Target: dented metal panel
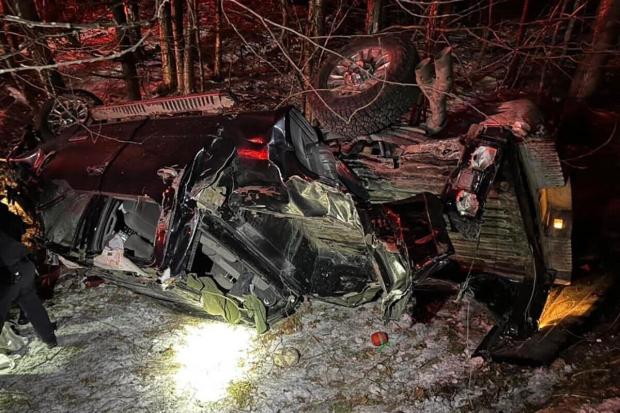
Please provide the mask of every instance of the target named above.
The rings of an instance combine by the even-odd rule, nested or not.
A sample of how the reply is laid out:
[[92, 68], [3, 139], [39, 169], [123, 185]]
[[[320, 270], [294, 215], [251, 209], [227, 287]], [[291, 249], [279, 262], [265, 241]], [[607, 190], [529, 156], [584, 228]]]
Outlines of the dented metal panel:
[[[244, 209], [253, 212], [271, 214], [283, 217], [308, 220], [325, 220], [333, 225], [345, 227], [363, 233], [363, 228], [354, 201], [350, 194], [346, 194], [338, 189], [317, 181], [308, 181], [298, 176], [291, 176], [284, 184], [282, 189], [287, 193], [274, 198], [274, 192], [268, 190], [264, 191], [254, 187], [243, 187], [235, 189], [229, 200], [229, 205], [238, 205], [240, 209]], [[286, 202], [279, 201], [278, 198], [286, 199]]]
[[38, 148], [46, 157], [46, 161], [35, 171], [38, 176], [47, 180], [65, 180], [73, 190], [96, 192], [100, 190], [103, 177], [111, 164], [122, 150], [132, 141], [134, 133], [140, 126], [142, 122], [129, 122], [123, 125], [110, 125], [105, 128], [99, 127], [86, 128], [80, 125], [74, 127], [66, 131], [59, 137], [43, 144]]
[[[194, 160], [195, 154], [205, 147], [209, 147], [217, 136], [217, 129], [223, 120], [217, 118], [201, 117], [186, 118], [181, 123], [179, 119], [171, 118], [154, 119], [147, 121], [137, 129], [131, 143], [126, 144], [117, 155], [107, 170], [101, 185], [101, 192], [120, 195], [146, 196], [160, 203], [165, 184], [157, 172], [162, 168], [174, 166], [179, 169], [183, 168]], [[101, 130], [105, 131], [116, 125], [104, 125]]]

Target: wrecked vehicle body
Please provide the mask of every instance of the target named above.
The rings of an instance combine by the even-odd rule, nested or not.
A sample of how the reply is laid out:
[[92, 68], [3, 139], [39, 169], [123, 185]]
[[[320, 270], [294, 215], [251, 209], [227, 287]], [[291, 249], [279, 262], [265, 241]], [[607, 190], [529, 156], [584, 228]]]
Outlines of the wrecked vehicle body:
[[[444, 227], [438, 200], [426, 193], [393, 203], [373, 205], [356, 177], [319, 141], [315, 131], [294, 108], [274, 112], [215, 117], [161, 118], [83, 128], [77, 127], [25, 154], [13, 153], [10, 162], [22, 175], [22, 195], [41, 218], [47, 248], [71, 262], [131, 272], [190, 290], [204, 277], [210, 277], [221, 292], [242, 304], [248, 295], [257, 297], [265, 308], [268, 319], [276, 319], [293, 311], [301, 295], [312, 295], [345, 305], [354, 305], [373, 299], [383, 290], [384, 319], [399, 318], [411, 295], [413, 282], [444, 265], [453, 250]], [[204, 286], [193, 292], [199, 297]]]
[[[571, 283], [571, 185], [565, 181], [553, 141], [546, 136], [540, 114], [531, 102], [522, 99], [500, 105], [496, 114], [462, 132], [440, 138], [397, 123], [419, 92], [415, 86], [395, 87], [411, 81], [417, 56], [408, 41], [366, 38], [331, 59], [319, 74], [321, 99], [313, 102], [326, 130], [316, 131], [295, 108], [236, 114], [186, 115], [200, 106], [229, 101], [215, 93], [96, 107], [91, 112], [94, 122], [79, 124], [42, 143], [22, 144], [8, 157], [19, 184], [17, 197], [40, 220], [44, 245], [67, 265], [98, 266], [102, 277], [141, 293], [224, 318], [229, 322], [248, 321], [264, 332], [268, 324], [293, 312], [304, 295], [351, 307], [381, 297], [384, 320], [398, 319], [415, 297], [416, 289], [428, 288], [447, 266], [466, 277], [449, 283], [461, 295], [467, 292], [488, 303], [498, 320], [480, 350], [494, 355], [512, 340], [523, 340], [538, 331], [538, 321], [551, 285]], [[378, 108], [344, 113], [347, 123], [330, 108], [320, 108], [325, 101], [347, 111], [363, 102]], [[449, 79], [449, 54], [442, 52], [442, 73]], [[431, 129], [440, 130], [446, 122], [444, 112]], [[179, 117], [151, 117], [172, 112], [187, 113]], [[378, 82], [375, 73], [391, 83]], [[422, 72], [430, 69], [425, 58]]]
[[[487, 304], [498, 322], [474, 353], [495, 359], [537, 364], [550, 361], [567, 340], [565, 329], [556, 329], [557, 324], [539, 323], [540, 317], [554, 311], [548, 296], [552, 287], [571, 285], [573, 270], [571, 237], [572, 221], [571, 183], [565, 179], [555, 144], [545, 131], [540, 113], [529, 100], [515, 100], [498, 105], [496, 113], [480, 123], [471, 125], [468, 131], [454, 138], [431, 138], [408, 126], [399, 126], [337, 144], [343, 160], [362, 181], [374, 202], [392, 202], [424, 192], [435, 195], [443, 201], [442, 209], [454, 252], [450, 260], [458, 264], [461, 275], [453, 289], [459, 298], [466, 293]], [[443, 284], [446, 280], [443, 274], [438, 274]]]
[[[543, 269], [536, 278], [538, 268], [551, 268], [543, 253], [532, 248], [533, 241], [548, 232], [535, 233], [560, 215], [546, 210], [547, 223], [538, 220], [539, 213], [531, 211], [533, 194], [548, 186], [565, 187], [556, 175], [537, 183], [527, 176], [542, 178], [539, 172], [521, 168], [528, 156], [540, 156], [540, 146], [549, 147], [549, 141], [517, 142], [507, 127], [491, 125], [462, 138], [413, 141], [414, 133], [396, 144], [394, 129], [376, 137], [382, 150], [370, 151], [378, 142], [360, 139], [346, 148], [325, 144], [297, 110], [290, 108], [278, 111], [232, 115], [158, 118], [74, 127], [54, 139], [30, 149], [16, 148], [9, 160], [20, 183], [20, 201], [40, 218], [46, 247], [66, 263], [100, 267], [104, 277], [142, 293], [223, 317], [230, 322], [247, 321], [264, 330], [268, 324], [293, 312], [304, 294], [338, 304], [355, 306], [381, 296], [385, 321], [400, 317], [417, 287], [452, 261], [480, 275], [470, 286], [474, 292], [491, 279], [507, 279], [504, 290], [497, 290], [492, 299], [505, 298], [496, 335], [526, 336], [536, 330], [536, 322], [552, 280]], [[566, 276], [566, 268], [557, 267], [558, 280]], [[564, 211], [565, 226], [569, 226], [569, 212]], [[537, 167], [549, 169], [548, 161]], [[553, 203], [545, 201], [549, 211]]]

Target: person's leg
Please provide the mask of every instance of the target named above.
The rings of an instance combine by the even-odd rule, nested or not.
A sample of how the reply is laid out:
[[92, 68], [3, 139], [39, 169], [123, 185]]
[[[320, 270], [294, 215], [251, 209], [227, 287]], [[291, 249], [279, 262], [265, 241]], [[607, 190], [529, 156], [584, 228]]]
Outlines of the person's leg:
[[43, 306], [39, 297], [37, 296], [34, 282], [35, 268], [31, 261], [26, 261], [19, 264], [19, 270], [23, 275], [18, 283], [20, 287], [20, 291], [16, 301], [22, 309], [42, 341], [49, 345], [56, 345], [56, 338], [53, 325], [50, 320], [47, 312]]
[[1, 332], [8, 315], [9, 311], [12, 303], [14, 302], [18, 295], [20, 290], [19, 286], [16, 284], [0, 284], [0, 330]]

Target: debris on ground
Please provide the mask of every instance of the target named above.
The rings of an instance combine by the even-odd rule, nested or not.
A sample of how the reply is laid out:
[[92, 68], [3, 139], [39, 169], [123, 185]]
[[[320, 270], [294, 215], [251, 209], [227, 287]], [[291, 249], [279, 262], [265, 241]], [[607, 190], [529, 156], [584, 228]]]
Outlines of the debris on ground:
[[[10, 356], [16, 365], [11, 371], [0, 376], [0, 410], [61, 412], [70, 411], [120, 411], [130, 405], [139, 411], [182, 412], [298, 411], [303, 412], [343, 411], [360, 412], [415, 411], [424, 412], [448, 412], [463, 410], [516, 412], [544, 405], [561, 376], [552, 368], [523, 369], [515, 366], [486, 363], [469, 356], [494, 322], [482, 305], [472, 301], [448, 301], [428, 324], [409, 324], [410, 319], [384, 326], [374, 302], [352, 310], [312, 300], [303, 305], [299, 313], [262, 335], [257, 335], [254, 328], [193, 317], [162, 305], [151, 299], [107, 283], [95, 288], [82, 288], [77, 274], [69, 273], [61, 277], [54, 299], [47, 304], [52, 318], [59, 321], [59, 347], [51, 350], [34, 338], [23, 351]], [[380, 352], [367, 341], [372, 332], [385, 331], [391, 343]], [[31, 338], [34, 333], [30, 327], [22, 332]], [[284, 368], [278, 367], [280, 357]]]

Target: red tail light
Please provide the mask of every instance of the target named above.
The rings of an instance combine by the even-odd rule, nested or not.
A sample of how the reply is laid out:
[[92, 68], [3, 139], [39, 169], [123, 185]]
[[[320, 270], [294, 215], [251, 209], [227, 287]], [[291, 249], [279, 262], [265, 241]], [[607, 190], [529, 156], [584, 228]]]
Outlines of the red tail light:
[[265, 137], [261, 135], [257, 135], [248, 138], [247, 141], [255, 144], [264, 145], [268, 142], [267, 141]]
[[256, 149], [243, 148], [237, 149], [237, 154], [238, 152], [239, 157], [247, 159], [256, 160], [268, 160], [269, 158], [268, 149], [269, 148], [265, 147], [261, 149]]
[[265, 136], [258, 135], [247, 138], [248, 146], [241, 148], [237, 148], [238, 157], [251, 160], [269, 160], [269, 150], [267, 144], [267, 140]]

